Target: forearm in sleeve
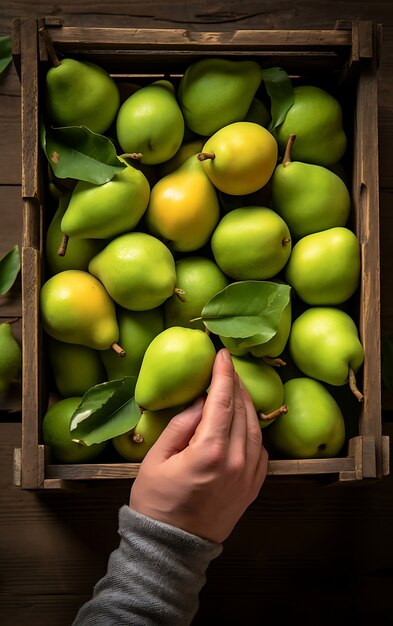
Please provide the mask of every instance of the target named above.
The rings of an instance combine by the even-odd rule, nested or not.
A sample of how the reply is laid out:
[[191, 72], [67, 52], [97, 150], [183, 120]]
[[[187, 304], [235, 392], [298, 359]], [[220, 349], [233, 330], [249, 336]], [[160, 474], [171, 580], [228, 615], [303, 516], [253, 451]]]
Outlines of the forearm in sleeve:
[[222, 546], [191, 534], [172, 526], [151, 519], [132, 510], [127, 506], [123, 506], [119, 513], [119, 533], [121, 537], [119, 548], [110, 555], [107, 573], [95, 586], [92, 599], [82, 606], [72, 626], [120, 626], [125, 625], [146, 626], [186, 626], [190, 624], [198, 608], [198, 595], [206, 580], [206, 571], [210, 561], [221, 553]]

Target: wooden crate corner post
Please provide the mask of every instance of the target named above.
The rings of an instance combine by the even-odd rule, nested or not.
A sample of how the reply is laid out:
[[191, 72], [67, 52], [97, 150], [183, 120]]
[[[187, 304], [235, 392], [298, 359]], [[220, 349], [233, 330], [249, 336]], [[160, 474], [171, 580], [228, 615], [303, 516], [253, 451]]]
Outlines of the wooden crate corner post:
[[39, 297], [41, 259], [41, 205], [39, 195], [39, 129], [38, 106], [39, 93], [38, 62], [38, 35], [37, 20], [27, 18], [20, 21], [20, 46], [21, 60], [20, 69], [21, 91], [22, 162], [23, 231], [22, 244], [22, 328], [23, 350], [22, 375], [22, 460], [21, 487], [34, 489], [40, 487], [38, 450], [39, 436], [39, 426], [38, 419], [40, 407], [40, 352]]

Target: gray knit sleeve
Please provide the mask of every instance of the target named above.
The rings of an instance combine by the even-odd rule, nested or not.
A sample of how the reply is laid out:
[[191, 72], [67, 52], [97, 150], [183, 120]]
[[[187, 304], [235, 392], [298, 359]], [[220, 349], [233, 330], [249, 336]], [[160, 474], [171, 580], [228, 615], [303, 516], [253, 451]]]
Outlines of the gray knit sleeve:
[[222, 551], [222, 546], [201, 538], [177, 528], [151, 519], [132, 510], [127, 506], [123, 506], [119, 513], [119, 533], [121, 538], [119, 547], [109, 557], [107, 573], [95, 586], [92, 598], [82, 606], [73, 622], [73, 626], [121, 626], [125, 625], [146, 626], [186, 626], [190, 624], [198, 608], [198, 595], [206, 580], [206, 570], [211, 560], [217, 557]]

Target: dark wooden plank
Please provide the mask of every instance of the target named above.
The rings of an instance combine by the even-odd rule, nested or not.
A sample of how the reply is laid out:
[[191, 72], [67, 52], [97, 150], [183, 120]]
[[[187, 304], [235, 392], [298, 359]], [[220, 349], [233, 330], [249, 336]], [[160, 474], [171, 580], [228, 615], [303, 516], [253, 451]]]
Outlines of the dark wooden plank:
[[[22, 235], [22, 201], [20, 193], [20, 187], [0, 186], [0, 259], [16, 244], [21, 245]], [[0, 298], [0, 316], [4, 318], [13, 317], [19, 317], [21, 314], [21, 307], [20, 278], [19, 276], [8, 294]]]
[[379, 136], [379, 152], [380, 184], [381, 188], [393, 188], [393, 169], [391, 166], [391, 155], [393, 152], [393, 83], [392, 79], [393, 73], [393, 27], [383, 27], [383, 39], [382, 56], [378, 74], [378, 96], [379, 108], [378, 112]]
[[0, 26], [3, 30], [10, 27], [14, 17], [23, 17], [27, 15], [38, 17], [51, 13], [61, 17], [67, 25], [77, 24], [81, 26], [108, 26], [109, 21], [112, 26], [151, 27], [170, 27], [179, 23], [200, 30], [218, 23], [221, 30], [228, 30], [238, 26], [244, 27], [275, 28], [334, 28], [337, 19], [351, 21], [355, 19], [376, 20], [393, 25], [390, 0], [371, 2], [353, 2], [349, 3], [333, 2], [327, 4], [321, 0], [310, 2], [306, 0], [300, 1], [267, 0], [262, 6], [259, 0], [245, 0], [240, 3], [235, 0], [224, 2], [210, 2], [199, 0], [163, 2], [151, 0], [147, 3], [142, 1], [115, 2], [88, 0], [82, 3], [69, 0], [54, 9], [41, 0], [29, 4], [22, 0], [15, 0], [1, 8]]
[[20, 84], [14, 67], [12, 64], [0, 81], [0, 153], [1, 185], [15, 185], [20, 184], [21, 176], [20, 147]]
[[[282, 623], [293, 614], [307, 588], [307, 600], [302, 609], [302, 625], [314, 625], [318, 614], [318, 626], [325, 626], [335, 613], [335, 623], [342, 623], [339, 616], [352, 612], [352, 623], [368, 625], [384, 624], [390, 615], [393, 548], [390, 535], [393, 519], [393, 475], [383, 480], [370, 483], [323, 486], [315, 480], [298, 482], [268, 479], [259, 497], [247, 511], [224, 546], [224, 553], [209, 567], [207, 584], [202, 593], [200, 609], [194, 624], [260, 624], [261, 606], [266, 622]], [[93, 486], [83, 493], [35, 493], [18, 489], [11, 484], [13, 447], [20, 446], [20, 426], [16, 424], [1, 424], [0, 429], [0, 574], [2, 581], [0, 596], [0, 621], [6, 625], [29, 622], [30, 626], [69, 626], [79, 606], [90, 596], [93, 585], [105, 571], [109, 552], [117, 546], [117, 510], [127, 500], [131, 480], [116, 484]], [[365, 621], [360, 618], [363, 610]]]

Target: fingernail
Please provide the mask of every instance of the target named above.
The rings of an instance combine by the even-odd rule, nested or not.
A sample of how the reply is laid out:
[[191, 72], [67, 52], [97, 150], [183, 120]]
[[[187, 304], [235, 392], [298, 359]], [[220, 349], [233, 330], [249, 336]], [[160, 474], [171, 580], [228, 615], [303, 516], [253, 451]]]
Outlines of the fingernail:
[[225, 361], [233, 363], [232, 362], [232, 361], [230, 353], [228, 349], [223, 349], [222, 352], [222, 356]]

